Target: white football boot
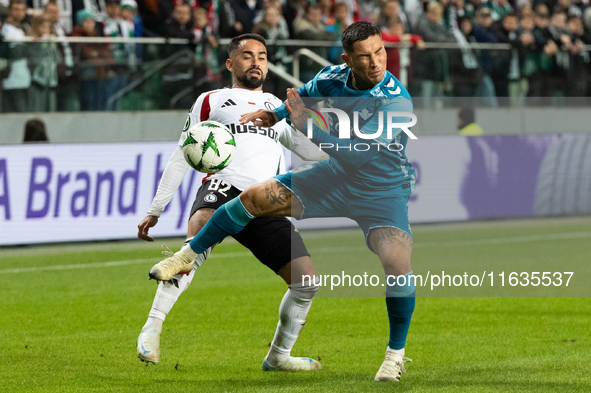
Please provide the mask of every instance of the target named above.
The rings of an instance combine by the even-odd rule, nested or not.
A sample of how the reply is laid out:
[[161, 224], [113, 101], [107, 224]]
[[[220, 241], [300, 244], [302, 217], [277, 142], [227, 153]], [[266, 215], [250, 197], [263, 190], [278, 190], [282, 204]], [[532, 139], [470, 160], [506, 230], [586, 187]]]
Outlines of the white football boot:
[[205, 261], [211, 250], [210, 248], [201, 254], [197, 254], [196, 261], [181, 251], [174, 253], [168, 249], [162, 252], [169, 257], [154, 265], [149, 272], [149, 278], [159, 281], [170, 281], [174, 275], [186, 273], [190, 272], [196, 263], [198, 267]]
[[142, 361], [146, 363], [151, 363], [155, 365], [159, 362], [160, 356], [160, 332], [156, 329], [150, 329], [152, 330], [144, 331], [140, 332], [137, 341], [137, 348], [138, 358]]
[[412, 360], [390, 351], [386, 351], [385, 359], [377, 373], [375, 377], [375, 381], [386, 382], [399, 382], [401, 377], [402, 372], [406, 373], [404, 366], [404, 362], [411, 362]]
[[263, 371], [296, 371], [317, 370], [322, 369], [321, 363], [315, 360], [310, 358], [298, 357], [291, 357], [291, 356], [277, 366], [271, 366], [268, 361], [266, 356], [263, 361], [262, 366]]

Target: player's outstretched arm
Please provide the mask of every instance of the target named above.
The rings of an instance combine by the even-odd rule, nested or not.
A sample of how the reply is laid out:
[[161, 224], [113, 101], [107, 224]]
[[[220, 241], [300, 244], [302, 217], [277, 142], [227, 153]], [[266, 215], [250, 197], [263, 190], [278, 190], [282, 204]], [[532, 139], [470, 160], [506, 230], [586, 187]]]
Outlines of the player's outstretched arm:
[[158, 223], [158, 218], [179, 187], [189, 166], [186, 162], [183, 156], [182, 149], [178, 145], [166, 166], [161, 177], [158, 188], [146, 217], [142, 220], [138, 226], [138, 238], [151, 242], [155, 240], [148, 235], [149, 228], [153, 227]]
[[277, 115], [274, 111], [256, 110], [258, 111], [247, 113], [242, 115], [240, 119], [240, 124], [244, 124], [248, 123], [252, 121], [255, 126], [271, 127], [276, 124], [279, 120]]
[[153, 227], [157, 224], [158, 220], [158, 217], [154, 216], [147, 215], [140, 223], [138, 226], [138, 238], [139, 238], [146, 241], [153, 242], [154, 238], [148, 235], [149, 229]]

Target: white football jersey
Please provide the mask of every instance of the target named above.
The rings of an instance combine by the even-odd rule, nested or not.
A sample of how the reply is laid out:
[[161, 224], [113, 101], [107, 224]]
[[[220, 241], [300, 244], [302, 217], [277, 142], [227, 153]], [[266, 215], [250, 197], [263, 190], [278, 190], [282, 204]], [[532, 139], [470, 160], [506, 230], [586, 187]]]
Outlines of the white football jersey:
[[227, 168], [215, 174], [206, 176], [222, 179], [241, 190], [262, 182], [280, 173], [285, 173], [285, 159], [281, 144], [306, 161], [320, 161], [329, 157], [301, 133], [295, 130], [283, 120], [272, 127], [257, 127], [251, 124], [240, 125], [239, 121], [240, 115], [262, 109], [271, 110], [283, 103], [278, 98], [268, 93], [237, 88], [228, 88], [203, 93], [192, 107], [187, 119], [177, 147], [164, 169], [156, 194], [148, 211], [148, 215], [159, 217], [180, 185], [185, 174], [189, 167], [183, 156], [181, 147], [186, 137], [186, 131], [192, 126], [202, 121], [211, 120], [225, 124], [234, 135], [236, 143], [235, 157]]
[[189, 114], [182, 134], [179, 141], [181, 147], [186, 137], [186, 131], [192, 126], [202, 121], [211, 120], [219, 122], [227, 126], [234, 136], [236, 143], [236, 152], [229, 166], [222, 170], [206, 178], [217, 178], [226, 181], [241, 190], [264, 181], [278, 174], [285, 172], [285, 159], [281, 144], [286, 144], [285, 140], [291, 137], [291, 127], [283, 120], [272, 127], [255, 126], [250, 123], [242, 126], [239, 121], [241, 115], [260, 109], [272, 110], [281, 105], [281, 101], [273, 94], [237, 88], [226, 88], [203, 93], [193, 106]]

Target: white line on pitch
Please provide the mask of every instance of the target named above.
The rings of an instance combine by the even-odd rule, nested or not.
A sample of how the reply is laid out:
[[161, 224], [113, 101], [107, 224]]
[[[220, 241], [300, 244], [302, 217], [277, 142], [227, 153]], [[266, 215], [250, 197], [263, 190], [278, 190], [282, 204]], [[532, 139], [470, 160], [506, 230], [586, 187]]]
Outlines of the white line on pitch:
[[[531, 242], [549, 240], [562, 240], [584, 238], [591, 238], [591, 232], [575, 232], [571, 233], [567, 233], [540, 235], [524, 236], [520, 236], [509, 238], [496, 238], [477, 240], [415, 243], [412, 248], [451, 247], [458, 247], [501, 244], [514, 243]], [[119, 266], [138, 264], [153, 261], [157, 261], [161, 258], [145, 258], [139, 259], [91, 263], [84, 264], [59, 265], [9, 269], [0, 270], [0, 274], [21, 273], [43, 271], [51, 271], [92, 268]], [[320, 253], [358, 251], [365, 250], [365, 246], [354, 246], [352, 247], [332, 247], [316, 248], [310, 249], [311, 253]], [[212, 254], [208, 259], [244, 257], [253, 255], [249, 252], [239, 252]]]
[[[143, 258], [138, 259], [115, 261], [101, 262], [82, 264], [58, 265], [10, 269], [0, 270], [0, 274], [21, 273], [44, 271], [67, 270], [106, 267], [131, 265], [143, 263], [151, 261], [154, 262], [161, 260], [163, 258]], [[253, 255], [249, 252], [233, 252], [231, 253], [223, 253], [211, 255], [208, 259], [241, 257]]]

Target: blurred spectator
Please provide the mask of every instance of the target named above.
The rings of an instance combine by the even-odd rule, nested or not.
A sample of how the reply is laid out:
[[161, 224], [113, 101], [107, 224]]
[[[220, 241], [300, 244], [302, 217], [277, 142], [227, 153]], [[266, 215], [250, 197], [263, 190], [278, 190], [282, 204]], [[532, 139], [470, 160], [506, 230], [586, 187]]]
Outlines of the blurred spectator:
[[159, 11], [159, 4], [163, 2], [162, 0], [137, 0], [138, 8], [138, 13], [140, 16], [144, 28], [143, 32], [145, 37], [153, 37], [158, 36], [164, 22], [162, 14]]
[[493, 31], [492, 27], [493, 23], [492, 12], [490, 8], [486, 7], [481, 7], [476, 11], [475, 18], [475, 22], [471, 34], [474, 38], [476, 42], [483, 43], [496, 43], [497, 39]]
[[566, 94], [566, 84], [567, 71], [569, 67], [569, 50], [571, 46], [571, 38], [567, 30], [567, 15], [558, 8], [555, 13], [552, 15], [548, 29], [552, 40], [555, 45], [552, 50], [552, 60], [551, 81], [551, 95], [560, 91], [562, 96]]
[[419, 49], [424, 49], [425, 45], [421, 36], [408, 34], [404, 34], [404, 25], [399, 17], [394, 17], [390, 19], [390, 27], [381, 31], [384, 42], [399, 43], [406, 44], [400, 47], [390, 48], [386, 48], [387, 56], [387, 68], [404, 86], [408, 86], [412, 81], [412, 73], [410, 52], [409, 45], [415, 46]]
[[236, 29], [238, 33], [243, 34], [252, 32], [254, 24], [253, 22], [259, 12], [261, 12], [263, 8], [263, 4], [262, 0], [230, 0], [230, 4], [234, 13], [236, 21]]
[[393, 18], [399, 18], [405, 24], [404, 28], [405, 32], [409, 30], [408, 21], [404, 13], [401, 8], [398, 0], [386, 0], [383, 5], [379, 18], [376, 24], [379, 29], [389, 29]]
[[380, 8], [379, 8], [381, 1], [369, 0], [358, 0], [357, 3], [359, 10], [359, 20], [363, 21], [367, 21], [371, 23], [377, 24], [378, 18], [379, 18]]
[[[137, 11], [138, 7], [135, 0], [123, 0], [121, 3], [121, 18], [126, 21], [133, 25], [134, 37], [139, 38], [143, 37], [143, 24], [140, 16]], [[132, 45], [135, 47], [135, 51], [136, 69], [141, 69], [142, 63], [142, 45], [138, 43], [139, 44]]]
[[513, 8], [509, 2], [509, 0], [493, 0], [490, 7], [492, 12], [492, 17], [493, 21], [499, 21], [503, 19], [505, 15], [509, 14], [514, 12]]
[[304, 9], [303, 5], [307, 2], [304, 0], [286, 0], [282, 8], [282, 14], [286, 21], [288, 26], [289, 32], [290, 37], [295, 37], [294, 23], [296, 19], [300, 18], [304, 16]]
[[195, 60], [195, 64], [196, 68], [195, 73], [199, 78], [203, 78], [207, 86], [206, 90], [212, 90], [220, 87], [221, 75], [221, 70], [219, 65], [218, 50], [219, 46], [218, 39], [214, 33], [210, 25], [208, 25], [207, 11], [202, 8], [198, 8], [194, 10], [195, 27], [194, 28], [194, 38], [196, 43]]
[[276, 40], [286, 40], [290, 38], [287, 25], [281, 14], [281, 8], [272, 7], [268, 7], [265, 11], [262, 21], [256, 24], [253, 28], [253, 33], [258, 34], [264, 37], [267, 43], [268, 61], [280, 67], [285, 70], [288, 70], [293, 59], [288, 53], [286, 47], [276, 45]]
[[340, 36], [345, 29], [353, 22], [353, 18], [350, 12], [349, 7], [346, 2], [337, 2], [333, 7], [333, 17], [326, 21], [327, 30], [332, 32]]
[[[533, 15], [525, 14], [520, 19], [518, 32], [521, 46], [523, 49], [521, 55], [523, 59], [521, 69], [522, 77], [529, 78], [531, 74], [537, 70], [537, 61], [534, 52], [536, 48], [536, 40], [534, 34], [535, 23]], [[526, 85], [529, 86], [526, 78]]]
[[567, 78], [566, 82], [567, 90], [567, 96], [572, 97], [579, 97], [587, 95], [588, 79], [589, 72], [588, 65], [589, 54], [584, 50], [584, 45], [591, 45], [591, 36], [585, 31], [581, 17], [573, 15], [569, 17], [567, 25], [567, 30], [570, 37], [571, 44], [568, 49], [569, 51], [569, 69], [567, 73]]
[[457, 123], [458, 130], [460, 135], [467, 136], [479, 136], [483, 135], [483, 130], [475, 121], [475, 116], [474, 109], [470, 108], [463, 108], [458, 112]]
[[456, 41], [452, 33], [445, 28], [442, 23], [443, 7], [439, 2], [430, 2], [427, 7], [427, 12], [420, 20], [415, 30], [418, 35], [422, 36], [425, 42], [454, 42]]
[[351, 19], [349, 24], [355, 22], [359, 21], [359, 8], [357, 2], [357, 0], [340, 0], [340, 2], [343, 2], [347, 4], [349, 12], [351, 13], [352, 19]]
[[[500, 51], [487, 49], [478, 51], [479, 62], [483, 73], [480, 78], [478, 89], [478, 95], [482, 97], [495, 97], [496, 95], [493, 76], [494, 72], [503, 74], [506, 70], [498, 71]], [[481, 7], [476, 10], [475, 22], [471, 31], [468, 36], [469, 41], [480, 43], [497, 43], [498, 41], [493, 28], [492, 11], [487, 7]], [[495, 99], [491, 106], [497, 106], [497, 102]]]
[[[64, 39], [59, 41], [58, 48], [60, 55], [60, 60], [57, 65], [57, 70], [58, 82], [56, 90], [57, 102], [57, 111], [75, 111], [79, 110], [79, 103], [77, 91], [77, 84], [74, 73], [74, 62], [71, 45]], [[52, 0], [45, 5], [44, 16], [51, 21], [53, 30], [56, 36], [62, 39], [66, 37], [66, 29], [61, 25], [65, 18], [62, 18], [60, 8], [57, 3]], [[71, 24], [69, 15], [65, 20]]]
[[45, 123], [41, 120], [36, 118], [27, 121], [25, 125], [23, 143], [45, 143], [49, 142], [47, 135]]
[[467, 3], [463, 0], [454, 0], [452, 1], [456, 17], [456, 24], [460, 18], [473, 18], [475, 9], [474, 8], [473, 4], [469, 2]]
[[[528, 97], [549, 97], [551, 92], [550, 79], [551, 73], [553, 66], [553, 56], [557, 53], [558, 49], [548, 28], [549, 24], [549, 18], [547, 13], [541, 12], [536, 12], [534, 19], [535, 26], [533, 30], [534, 44], [529, 46], [530, 51], [528, 55], [527, 63], [530, 70]], [[545, 7], [538, 5], [535, 9], [543, 11], [548, 9], [544, 4], [540, 4]]]
[[[8, 44], [8, 50], [7, 57], [9, 61], [9, 69], [7, 77], [2, 81], [3, 91], [2, 97], [3, 101], [3, 110], [6, 112], [26, 112], [28, 109], [28, 89], [31, 84], [31, 74], [28, 66], [27, 53], [28, 45], [21, 42], [13, 42]], [[8, 11], [8, 15], [2, 26], [0, 33], [7, 39], [21, 39], [25, 37], [25, 30], [26, 26], [22, 23], [26, 15], [27, 8], [25, 0], [10, 0]]]
[[[509, 80], [518, 81], [520, 78], [520, 73], [519, 48], [521, 45], [518, 34], [518, 21], [517, 16], [513, 13], [506, 13], [501, 21], [497, 22], [491, 27], [499, 43], [507, 43], [513, 46], [511, 50], [494, 51], [493, 56], [495, 59], [495, 67], [491, 75], [493, 78], [497, 97], [509, 97]], [[507, 102], [506, 100], [501, 102]]]
[[[236, 20], [233, 10], [229, 3], [230, 2], [219, 0], [199, 0], [199, 7], [206, 9], [208, 17], [208, 23], [214, 32], [216, 34], [223, 38], [232, 38], [242, 33], [237, 30], [241, 26]], [[281, 2], [276, 6], [281, 7]]]
[[320, 7], [322, 15], [322, 20], [324, 24], [328, 23], [331, 19], [333, 15], [333, 0], [319, 0], [315, 3]]
[[[449, 82], [449, 73], [447, 52], [439, 49], [431, 49], [416, 53], [416, 80], [418, 87], [417, 95], [424, 97], [435, 97], [442, 96], [440, 85], [445, 82]], [[442, 22], [443, 6], [437, 2], [430, 2], [427, 6], [427, 12], [419, 20], [414, 30], [415, 33], [423, 38], [425, 42], [444, 42], [457, 43], [456, 39], [454, 35], [444, 27]]]
[[537, 3], [536, 5], [535, 3], [534, 13], [536, 14], [540, 14], [549, 15], [550, 13], [548, 6], [544, 3]]
[[[333, 33], [338, 37], [340, 37], [342, 33], [352, 22], [352, 16], [349, 10], [349, 6], [344, 2], [338, 2], [333, 7], [333, 17], [326, 22], [326, 30]], [[337, 64], [343, 62], [341, 55], [343, 52], [342, 46], [340, 45], [327, 49], [328, 60], [332, 63]]]
[[[326, 26], [322, 21], [322, 12], [319, 6], [310, 5], [308, 8], [304, 17], [294, 20], [294, 30], [296, 39], [315, 41], [315, 40], [336, 41], [339, 37], [334, 33], [327, 31]], [[311, 80], [322, 67], [317, 63], [305, 57], [301, 57], [300, 60], [300, 80], [306, 81]], [[324, 58], [327, 59], [327, 49], [324, 47], [315, 47], [309, 49]]]
[[138, 7], [135, 0], [123, 0], [121, 3], [121, 18], [129, 23], [133, 24], [134, 37], [142, 37], [142, 33], [143, 29], [142, 21], [137, 12]]
[[[193, 78], [193, 72], [194, 54], [189, 55], [187, 52], [187, 56], [182, 56], [178, 58], [164, 70], [161, 100], [161, 107], [165, 109], [171, 109], [171, 103], [174, 97], [185, 88], [190, 85]], [[194, 31], [192, 21], [192, 12], [190, 6], [185, 3], [179, 3], [175, 7], [171, 17], [166, 23], [164, 29], [165, 36], [168, 38], [182, 38], [189, 39], [192, 44], [195, 40]], [[181, 51], [187, 51], [187, 47], [183, 45], [175, 45], [169, 44], [165, 46], [164, 55], [168, 57]], [[186, 103], [179, 103], [179, 109], [182, 107], [187, 107], [191, 105]]]
[[519, 9], [519, 14], [520, 18], [522, 17], [529, 16], [533, 18], [534, 13], [532, 4], [528, 2], [524, 3], [523, 2], [521, 6]]
[[[54, 23], [59, 24], [64, 32], [68, 35], [72, 33], [73, 26], [72, 23], [72, 0], [28, 0], [28, 4], [30, 4], [33, 9], [39, 10], [43, 10], [43, 13], [47, 14], [48, 10], [47, 11], [48, 4], [52, 4], [56, 9], [55, 11], [51, 10], [58, 16]], [[61, 36], [60, 34], [56, 32], [57, 36]], [[49, 17], [53, 20], [53, 17]]]
[[29, 58], [30, 66], [32, 73], [32, 82], [29, 94], [30, 111], [35, 112], [55, 112], [57, 109], [57, 98], [56, 89], [58, 82], [57, 69], [57, 65], [60, 60], [60, 55], [57, 47], [57, 43], [45, 40], [47, 38], [55, 37], [53, 30], [53, 22], [45, 16], [38, 16], [33, 19], [30, 30], [33, 37], [36, 42], [32, 44]]
[[185, 3], [180, 3], [175, 6], [171, 17], [165, 22], [164, 29], [164, 36], [168, 38], [184, 38], [192, 40], [193, 38], [193, 27], [191, 21], [192, 17], [191, 13], [191, 9], [189, 5]]
[[[125, 88], [129, 79], [129, 75], [136, 70], [136, 49], [135, 44], [129, 43], [112, 43], [110, 46], [113, 59], [115, 60], [116, 66], [112, 67], [115, 73], [114, 77], [109, 79], [109, 84], [107, 88], [107, 100], [113, 104], [108, 105], [107, 110], [111, 110], [115, 111], [120, 110], [120, 99], [113, 99], [112, 97]], [[105, 35], [113, 38], [133, 38], [135, 34], [133, 22], [126, 20], [121, 17], [121, 8], [118, 0], [106, 0], [106, 9], [108, 17], [106, 17], [104, 31]]]
[[[87, 111], [102, 111], [106, 109], [107, 98], [107, 87], [111, 78], [114, 77], [114, 73], [110, 67], [115, 63], [108, 44], [102, 43], [94, 43], [87, 42], [79, 44], [81, 64], [79, 64], [80, 72], [79, 76], [81, 84], [81, 109]], [[99, 37], [94, 17], [91, 13], [85, 10], [80, 10], [77, 14], [77, 24], [74, 29], [73, 36], [82, 37]]]
[[558, 10], [563, 13], [569, 16], [573, 16], [582, 17], [583, 13], [582, 12], [582, 8], [576, 5], [571, 3], [571, 0], [558, 0], [555, 12]]
[[71, 0], [72, 4], [72, 13], [73, 27], [78, 25], [77, 17], [79, 10], [85, 10], [90, 13], [93, 17], [95, 21], [95, 28], [97, 36], [104, 36], [103, 26], [104, 28], [103, 21], [107, 18], [106, 5], [105, 0]]

